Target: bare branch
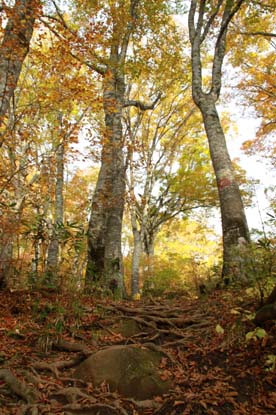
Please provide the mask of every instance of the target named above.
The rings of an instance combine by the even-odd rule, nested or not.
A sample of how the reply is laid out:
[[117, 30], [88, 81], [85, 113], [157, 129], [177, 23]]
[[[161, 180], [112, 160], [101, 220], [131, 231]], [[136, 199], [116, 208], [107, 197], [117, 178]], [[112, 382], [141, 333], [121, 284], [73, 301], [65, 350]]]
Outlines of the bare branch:
[[120, 52], [120, 63], [124, 62], [125, 60], [130, 37], [134, 29], [135, 23], [137, 19], [137, 7], [140, 1], [141, 0], [131, 0], [130, 9], [130, 19], [131, 19], [127, 26], [126, 32], [122, 41], [122, 44]]
[[200, 5], [198, 15], [198, 19], [197, 23], [196, 32], [199, 36], [200, 35], [202, 27], [203, 27], [204, 14], [205, 10], [206, 0], [200, 0]]
[[138, 108], [143, 111], [153, 109], [155, 108], [155, 106], [161, 97], [161, 92], [159, 92], [155, 100], [151, 103], [150, 104], [146, 104], [138, 100], [129, 100], [124, 103], [124, 107], [134, 106]]
[[240, 32], [241, 35], [252, 36], [257, 36], [272, 37], [276, 37], [276, 33], [269, 32], [257, 31], [255, 32]]
[[189, 24], [189, 34], [191, 42], [192, 44], [193, 42], [196, 34], [195, 27], [195, 18], [196, 6], [197, 2], [196, 0], [192, 0], [189, 12], [188, 20]]
[[48, 16], [44, 15], [44, 16], [39, 18], [39, 21], [45, 25], [56, 37], [63, 41], [66, 39], [50, 25], [47, 21], [42, 18], [44, 17], [49, 18]]
[[231, 11], [231, 1], [227, 1], [227, 3], [225, 7], [225, 11], [221, 27], [217, 40], [217, 44], [219, 43], [221, 38], [227, 31], [229, 24], [233, 18], [236, 13], [238, 12], [245, 0], [238, 0], [236, 4]]
[[65, 25], [66, 28], [68, 28], [63, 18], [62, 12], [60, 10], [55, 1], [56, 0], [51, 0], [55, 8], [58, 15], [61, 20]]
[[225, 51], [227, 30], [230, 23], [234, 16], [239, 10], [241, 6], [245, 0], [237, 0], [236, 4], [232, 7], [232, 0], [227, 0], [226, 3], [222, 19], [221, 27], [218, 35], [215, 47], [213, 67], [212, 70], [212, 85], [210, 93], [214, 95], [214, 96], [218, 98], [221, 88], [221, 76], [223, 60], [225, 55]]
[[197, 2], [197, 0], [192, 0], [189, 12], [188, 22], [189, 32], [189, 36], [192, 48], [191, 52], [192, 58], [192, 71], [193, 75], [192, 90], [194, 101], [198, 103], [203, 94], [202, 87], [202, 70], [200, 44], [201, 46], [201, 31], [203, 23], [203, 18], [204, 12], [203, 3], [205, 5], [205, 1], [202, 0], [199, 14], [198, 19], [197, 26], [195, 29], [195, 17]]
[[276, 120], [274, 121], [270, 121], [263, 124], [263, 128], [265, 128], [271, 125], [272, 125], [276, 124]]
[[204, 41], [210, 29], [210, 28], [214, 21], [218, 13], [223, 2], [223, 0], [219, 0], [218, 4], [215, 10], [211, 16], [210, 17], [206, 24], [205, 28], [202, 35], [201, 36], [201, 44]]

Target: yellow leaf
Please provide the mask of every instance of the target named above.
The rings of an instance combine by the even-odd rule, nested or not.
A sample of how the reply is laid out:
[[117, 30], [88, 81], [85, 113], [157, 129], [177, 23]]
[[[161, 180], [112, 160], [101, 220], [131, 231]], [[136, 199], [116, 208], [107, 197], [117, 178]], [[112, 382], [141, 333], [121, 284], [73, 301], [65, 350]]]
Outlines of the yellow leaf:
[[216, 329], [215, 329], [218, 334], [224, 334], [224, 330], [223, 327], [222, 327], [218, 324], [217, 323]]

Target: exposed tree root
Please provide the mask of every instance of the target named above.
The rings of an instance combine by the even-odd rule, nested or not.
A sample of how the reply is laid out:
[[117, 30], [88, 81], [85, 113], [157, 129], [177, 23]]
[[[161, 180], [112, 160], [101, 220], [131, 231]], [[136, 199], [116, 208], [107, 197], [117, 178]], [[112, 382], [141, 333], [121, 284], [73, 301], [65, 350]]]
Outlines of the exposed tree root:
[[62, 351], [75, 352], [82, 352], [86, 356], [92, 353], [90, 351], [85, 345], [77, 343], [73, 343], [65, 340], [61, 338], [60, 338], [55, 342], [54, 341], [53, 346], [57, 349]]
[[145, 326], [155, 330], [156, 328], [156, 324], [152, 322], [149, 322], [145, 320], [142, 318], [135, 316], [128, 316], [123, 315], [119, 317], [121, 318], [119, 319], [131, 319], [137, 322], [137, 323]]
[[124, 399], [124, 401], [129, 402], [130, 402], [136, 406], [137, 408], [146, 409], [157, 409], [161, 407], [161, 404], [153, 400], [148, 400], [138, 401], [134, 399], [128, 398], [129, 399]]
[[98, 414], [102, 414], [102, 415], [106, 413], [107, 409], [116, 415], [122, 414], [120, 415], [128, 415], [128, 414], [123, 408], [118, 405], [114, 406], [109, 404], [101, 403], [97, 403], [90, 405], [84, 404], [80, 404], [66, 405], [62, 407], [62, 409], [66, 415], [79, 414], [84, 415], [85, 413], [89, 414], [91, 410], [92, 411], [96, 411], [93, 413]]
[[79, 388], [75, 387], [67, 387], [58, 391], [51, 395], [51, 399], [53, 399], [61, 397], [65, 397], [66, 401], [70, 404], [76, 403], [79, 399], [85, 399], [89, 402], [94, 404], [97, 400], [91, 396], [81, 391]]
[[40, 415], [40, 413], [38, 405], [23, 405], [19, 410], [18, 415], [24, 415], [28, 414], [33, 415]]
[[59, 370], [71, 368], [78, 365], [80, 363], [87, 357], [91, 355], [91, 353], [90, 352], [88, 356], [78, 356], [73, 359], [69, 360], [61, 361], [57, 361], [52, 363], [40, 362], [36, 362], [32, 364], [32, 368], [39, 370], [47, 370], [53, 373], [56, 378], [59, 378], [60, 376]]
[[[262, 415], [275, 414], [271, 409], [276, 401], [270, 391], [266, 393], [267, 404], [263, 399], [258, 407], [252, 402], [249, 395], [264, 396], [261, 389], [271, 374], [271, 387], [276, 387], [272, 371], [264, 372], [265, 381], [260, 384], [260, 376], [254, 376], [257, 372], [251, 373], [251, 366], [256, 370], [257, 341], [252, 349], [246, 348], [246, 352], [239, 353], [235, 345], [234, 355], [223, 350], [228, 341], [229, 329], [235, 325], [235, 315], [226, 315], [223, 300], [220, 304], [217, 300], [204, 303], [183, 301], [183, 305], [179, 308], [180, 301], [172, 302], [173, 308], [167, 300], [148, 300], [117, 304], [104, 301], [96, 305], [101, 307], [104, 312], [95, 311], [90, 307], [74, 335], [81, 336], [81, 343], [75, 343], [76, 336], [71, 341], [67, 340], [71, 334], [70, 325], [64, 329], [65, 340], [51, 331], [41, 329], [41, 338], [51, 339], [51, 347], [46, 349], [38, 348], [39, 344], [34, 342], [37, 331], [28, 344], [28, 336], [12, 340], [31, 352], [26, 357], [10, 359], [5, 356], [14, 356], [7, 351], [3, 354], [5, 367], [10, 363], [15, 368], [25, 366], [26, 370], [15, 375], [7, 369], [0, 370], [0, 378], [8, 385], [0, 388], [0, 414], [7, 415], [148, 415], [216, 414], [221, 415], [234, 413], [237, 403], [242, 408], [236, 413], [253, 413], [248, 408], [254, 404], [255, 413]], [[172, 380], [174, 386], [167, 395], [143, 401], [127, 398], [109, 391], [109, 386], [104, 382], [97, 387], [80, 379], [74, 379], [73, 368], [96, 351], [101, 350], [116, 344], [131, 344], [152, 349], [163, 354], [160, 366], [161, 378]], [[241, 362], [248, 358], [248, 366], [243, 378], [239, 377]], [[244, 383], [244, 394], [241, 401], [234, 397]], [[218, 323], [226, 330], [224, 335], [218, 334], [215, 329]], [[243, 402], [245, 396], [249, 406], [243, 411]], [[233, 391], [233, 379], [239, 384]], [[134, 320], [137, 324], [131, 322], [125, 324], [125, 320]], [[249, 352], [255, 360], [249, 361]], [[270, 353], [275, 355], [276, 347]], [[225, 407], [219, 402], [226, 402]], [[31, 366], [27, 366], [31, 358]], [[252, 390], [250, 381], [252, 376]]]
[[38, 391], [34, 388], [30, 389], [24, 380], [20, 380], [12, 374], [10, 370], [6, 369], [2, 369], [1, 371], [0, 369], [0, 379], [3, 379], [5, 382], [14, 393], [25, 400], [28, 403], [32, 403], [36, 401], [39, 397], [39, 395]]

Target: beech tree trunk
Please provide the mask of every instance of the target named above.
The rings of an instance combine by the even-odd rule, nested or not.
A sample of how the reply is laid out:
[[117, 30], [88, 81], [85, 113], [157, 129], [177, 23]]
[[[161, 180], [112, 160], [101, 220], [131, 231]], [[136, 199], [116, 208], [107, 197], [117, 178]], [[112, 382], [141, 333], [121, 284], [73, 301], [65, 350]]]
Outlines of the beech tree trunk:
[[220, 204], [222, 226], [223, 244], [223, 277], [235, 274], [237, 270], [236, 268], [235, 259], [238, 255], [237, 250], [239, 246], [240, 237], [242, 240], [249, 241], [249, 232], [243, 204], [239, 187], [236, 181], [235, 175], [229, 154], [227, 148], [225, 137], [216, 108], [212, 98], [208, 97], [200, 105], [200, 109], [203, 117], [205, 129], [208, 139], [212, 163], [215, 172], [219, 196]]
[[[9, 110], [9, 103], [12, 96], [17, 85], [18, 80], [24, 60], [28, 52], [33, 30], [35, 19], [40, 2], [37, 0], [17, 0], [12, 8], [9, 8], [7, 13], [9, 17], [4, 32], [4, 36], [0, 48], [0, 128], [2, 125], [6, 114]], [[3, 138], [0, 136], [0, 147], [3, 143]]]
[[[192, 89], [194, 101], [201, 111], [208, 140], [212, 162], [216, 178], [220, 203], [223, 238], [223, 277], [227, 278], [237, 274], [237, 250], [241, 245], [241, 241], [249, 241], [250, 239], [248, 227], [240, 191], [236, 179], [228, 151], [224, 134], [216, 107], [216, 102], [219, 97], [221, 88], [222, 66], [225, 53], [227, 29], [231, 21], [240, 8], [244, 0], [220, 0], [210, 15], [205, 0], [192, 0], [189, 13], [189, 33], [191, 45], [192, 75]], [[208, 35], [214, 29], [213, 20], [220, 17], [220, 26], [216, 27], [217, 32], [215, 39], [212, 74], [208, 92], [203, 86], [202, 71], [201, 47]]]
[[64, 142], [63, 140], [57, 145], [56, 156], [57, 169], [56, 174], [57, 174], [56, 178], [55, 193], [54, 222], [52, 228], [52, 233], [48, 249], [47, 256], [47, 263], [46, 270], [48, 282], [50, 283], [54, 282], [58, 269], [59, 255], [59, 232], [58, 227], [63, 224], [64, 206], [63, 194], [64, 182]]
[[12, 266], [13, 247], [12, 240], [8, 239], [10, 235], [8, 233], [8, 238], [5, 239], [1, 238], [0, 257], [0, 289], [3, 289], [7, 287], [9, 283], [9, 280], [11, 276]]
[[156, 237], [155, 233], [147, 233], [147, 235], [145, 239], [145, 249], [148, 259], [148, 272], [151, 277], [153, 276], [154, 268], [154, 251], [155, 235]]
[[134, 239], [133, 246], [132, 260], [131, 275], [131, 294], [135, 299], [135, 296], [139, 293], [140, 277], [140, 264], [142, 252], [142, 244], [140, 232], [137, 228], [132, 227], [133, 235]]
[[[35, 19], [40, 3], [38, 0], [17, 0], [12, 8], [1, 5], [2, 11], [5, 11], [8, 18], [4, 31], [4, 33], [0, 47], [0, 125], [1, 131], [5, 121], [5, 117], [9, 112], [10, 104], [10, 100], [16, 88], [24, 60], [28, 52], [33, 30]], [[1, 243], [0, 266], [0, 286], [4, 287], [7, 283], [9, 278], [9, 270], [11, 266], [12, 252], [12, 237], [6, 238], [6, 242]], [[0, 132], [0, 148], [3, 145], [5, 132]]]
[[[124, 142], [122, 124], [123, 108], [131, 106], [135, 106], [143, 110], [152, 109], [160, 96], [152, 103], [148, 105], [135, 100], [125, 100], [125, 66], [130, 38], [135, 30], [138, 17], [137, 11], [140, 5], [141, 0], [130, 0], [128, 12], [125, 16], [123, 24], [118, 25], [115, 18], [112, 26], [113, 30], [109, 56], [105, 60], [105, 64], [90, 64], [90, 67], [103, 76], [103, 102], [105, 118], [105, 132], [102, 145], [101, 166], [95, 191], [92, 202], [92, 210], [89, 223], [88, 236], [88, 260], [86, 274], [86, 288], [99, 279], [105, 288], [110, 288], [113, 292], [116, 287], [119, 295], [124, 293], [123, 267], [121, 245], [122, 221], [123, 217], [126, 181], [126, 164], [124, 160]], [[121, 5], [117, 4], [119, 15]]]
[[122, 222], [124, 206], [125, 188], [125, 166], [123, 154], [122, 119], [122, 114], [124, 102], [125, 84], [123, 74], [118, 75], [113, 68], [105, 73], [103, 97], [106, 130], [102, 149], [101, 166], [95, 191], [92, 202], [92, 209], [89, 223], [88, 238], [88, 260], [86, 276], [86, 286], [89, 286], [94, 281], [102, 279], [106, 287], [110, 286], [112, 280], [116, 280], [115, 284], [120, 291], [123, 292], [123, 272], [121, 246], [121, 240]]

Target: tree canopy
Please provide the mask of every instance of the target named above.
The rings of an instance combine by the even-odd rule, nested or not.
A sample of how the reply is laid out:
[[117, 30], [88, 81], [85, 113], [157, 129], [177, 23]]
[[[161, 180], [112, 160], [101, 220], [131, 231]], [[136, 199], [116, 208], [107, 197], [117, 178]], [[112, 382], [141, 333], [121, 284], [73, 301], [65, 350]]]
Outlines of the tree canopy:
[[[241, 199], [247, 207], [251, 202], [250, 184], [244, 173], [222, 148], [227, 142], [228, 127], [238, 115], [220, 111], [227, 96], [224, 92], [224, 83], [235, 74], [235, 83], [231, 83], [231, 99], [248, 108], [261, 120], [256, 137], [245, 137], [243, 146], [246, 152], [265, 157], [274, 163], [274, 117], [275, 25], [273, 1], [229, 1], [207, 2], [203, 1], [149, 2], [140, 0], [120, 1], [52, 1], [37, 1], [3, 2], [1, 10], [1, 46], [3, 50], [1, 68], [2, 90], [0, 190], [1, 204], [1, 276], [3, 285], [33, 283], [59, 284], [65, 269], [70, 269], [78, 284], [88, 287], [103, 279], [106, 289], [115, 282], [125, 293], [124, 263], [129, 256], [122, 253], [122, 243], [127, 252], [132, 252], [139, 239], [140, 253], [136, 263], [136, 294], [142, 282], [145, 258], [154, 253], [154, 246], [163, 227], [180, 220], [193, 221], [197, 211], [211, 215], [218, 206], [221, 210], [224, 258], [224, 269], [228, 261], [231, 274], [231, 252], [236, 249], [240, 237], [250, 240]], [[56, 275], [52, 281], [48, 274], [50, 263], [55, 264], [51, 272]], [[80, 187], [82, 195], [78, 194], [74, 186]]]

